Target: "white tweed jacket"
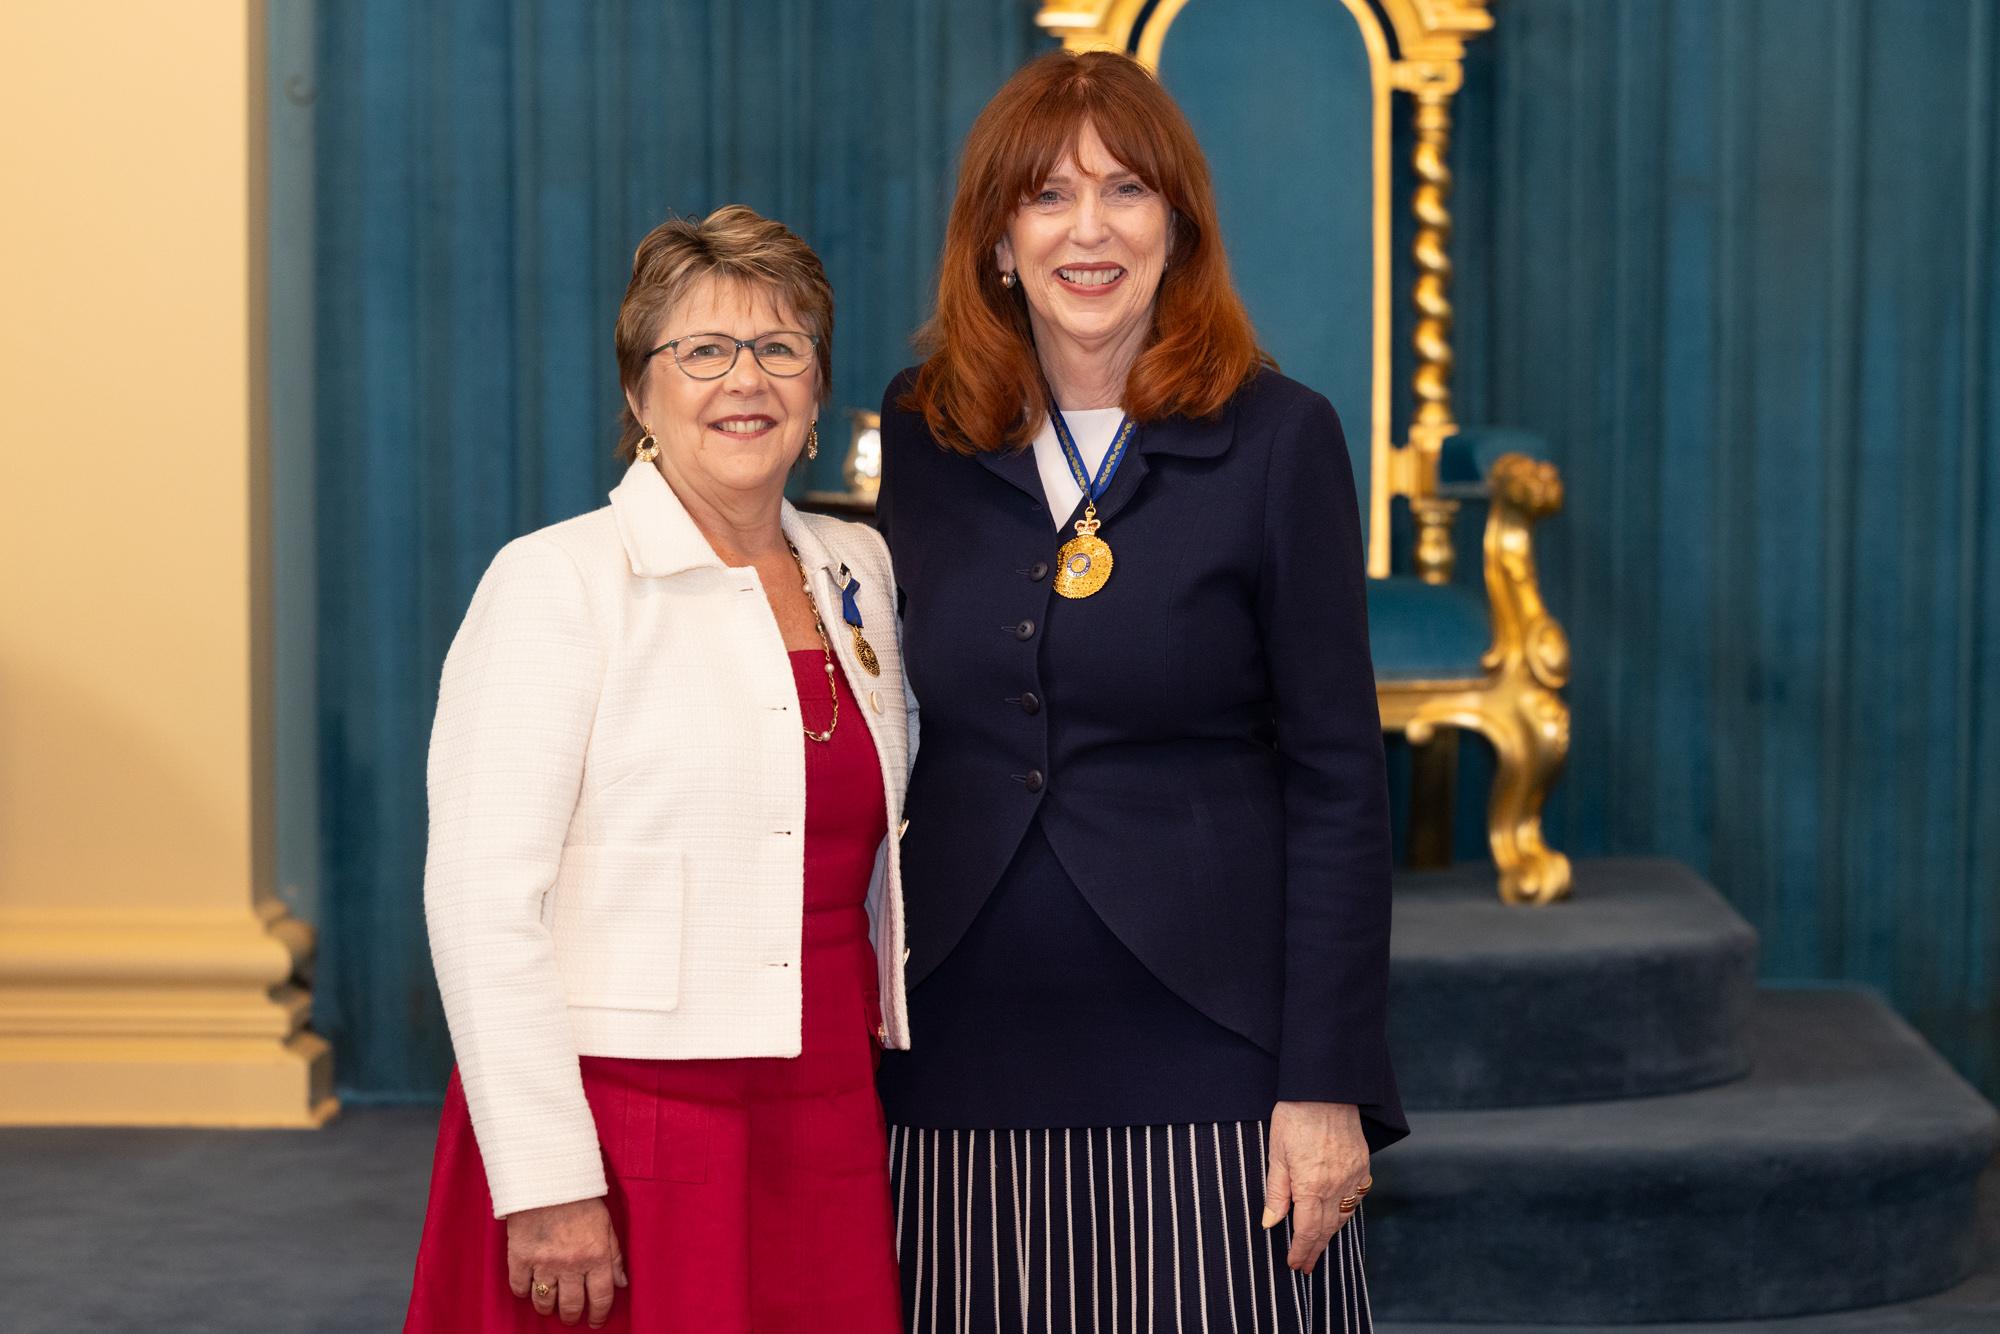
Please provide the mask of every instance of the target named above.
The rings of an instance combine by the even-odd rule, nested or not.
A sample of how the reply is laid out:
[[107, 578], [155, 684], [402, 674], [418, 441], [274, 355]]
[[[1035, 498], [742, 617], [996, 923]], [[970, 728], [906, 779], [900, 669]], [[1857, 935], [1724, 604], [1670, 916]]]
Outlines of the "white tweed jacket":
[[[612, 493], [610, 506], [522, 537], [501, 550], [481, 581], [444, 665], [429, 757], [430, 825], [424, 896], [433, 960], [496, 1215], [606, 1193], [598, 1137], [579, 1074], [579, 1055], [670, 1059], [796, 1055], [800, 1052], [805, 784], [801, 715], [790, 662], [755, 569], [725, 567], [655, 467], [635, 464]], [[897, 840], [916, 725], [903, 678], [888, 550], [872, 529], [786, 507], [781, 525], [798, 549], [836, 655], [876, 742], [890, 820], [868, 896], [883, 1007], [885, 1046], [908, 1047], [904, 927]], [[843, 569], [859, 580], [858, 605], [881, 675], [861, 667], [843, 618], [838, 579]]]

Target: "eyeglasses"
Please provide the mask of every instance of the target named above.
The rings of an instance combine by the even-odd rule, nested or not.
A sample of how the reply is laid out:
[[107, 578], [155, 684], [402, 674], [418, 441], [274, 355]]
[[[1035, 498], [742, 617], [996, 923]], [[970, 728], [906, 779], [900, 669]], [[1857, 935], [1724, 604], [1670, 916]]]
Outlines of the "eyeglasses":
[[818, 337], [796, 330], [775, 330], [743, 341], [719, 332], [688, 334], [657, 346], [646, 354], [648, 359], [663, 351], [670, 351], [680, 369], [691, 378], [710, 381], [731, 373], [743, 349], [749, 349], [758, 365], [768, 374], [787, 379], [804, 373], [813, 364]]

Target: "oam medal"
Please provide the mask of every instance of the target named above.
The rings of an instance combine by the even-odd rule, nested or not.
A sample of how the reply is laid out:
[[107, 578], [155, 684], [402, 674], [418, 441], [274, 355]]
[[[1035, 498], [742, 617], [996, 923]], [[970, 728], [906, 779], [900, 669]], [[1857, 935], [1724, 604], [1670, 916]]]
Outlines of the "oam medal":
[[1105, 585], [1112, 571], [1114, 558], [1111, 548], [1096, 535], [1101, 525], [1094, 517], [1094, 505], [1090, 505], [1075, 527], [1076, 534], [1060, 548], [1058, 555], [1058, 571], [1054, 586], [1057, 593], [1068, 598], [1081, 599], [1093, 595]]
[[1128, 416], [1121, 423], [1094, 477], [1086, 472], [1080, 452], [1059, 408], [1051, 403], [1050, 416], [1067, 465], [1087, 500], [1084, 514], [1074, 527], [1075, 535], [1059, 549], [1054, 591], [1069, 599], [1085, 599], [1103, 589], [1113, 570], [1114, 560], [1112, 549], [1098, 534], [1103, 524], [1097, 518], [1095, 501], [1105, 494], [1138, 425]]

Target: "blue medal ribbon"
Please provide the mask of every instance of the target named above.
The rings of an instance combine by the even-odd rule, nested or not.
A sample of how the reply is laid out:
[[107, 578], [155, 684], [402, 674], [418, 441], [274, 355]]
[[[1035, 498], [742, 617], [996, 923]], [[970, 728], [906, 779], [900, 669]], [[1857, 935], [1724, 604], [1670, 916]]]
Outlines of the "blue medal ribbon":
[[863, 628], [863, 622], [857, 599], [861, 586], [858, 580], [843, 567], [841, 572], [846, 581], [841, 588], [841, 595], [843, 607], [843, 617], [846, 623], [857, 630]]
[[1065, 460], [1074, 479], [1094, 510], [1095, 501], [1105, 494], [1123, 458], [1138, 424], [1128, 416], [1123, 419], [1093, 478], [1086, 471], [1080, 451], [1059, 408], [1051, 401], [1050, 418]]
[[873, 648], [864, 637], [862, 616], [858, 604], [858, 594], [862, 585], [843, 563], [837, 576], [840, 586], [843, 619], [850, 628], [855, 652], [863, 668], [872, 676], [881, 674], [879, 660]]

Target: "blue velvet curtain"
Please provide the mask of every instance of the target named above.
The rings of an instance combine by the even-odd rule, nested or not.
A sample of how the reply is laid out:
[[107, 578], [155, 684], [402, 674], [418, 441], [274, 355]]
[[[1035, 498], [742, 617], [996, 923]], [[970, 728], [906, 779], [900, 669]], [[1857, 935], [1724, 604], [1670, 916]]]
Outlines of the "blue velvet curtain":
[[[1029, 0], [974, 4], [913, 0], [853, 5], [823, 0], [665, 0], [556, 4], [517, 0], [344, 0], [319, 6], [316, 36], [316, 395], [321, 942], [314, 1022], [336, 1042], [342, 1091], [351, 1099], [437, 1096], [450, 1058], [421, 927], [420, 884], [425, 827], [424, 754], [440, 663], [477, 578], [495, 550], [514, 535], [600, 505], [617, 472], [611, 455], [620, 400], [609, 336], [636, 242], [663, 217], [740, 201], [793, 224], [822, 253], [837, 292], [835, 408], [875, 405], [924, 314], [960, 139], [988, 95], [1042, 45]], [[839, 447], [821, 456], [819, 483], [838, 485]]]
[[1567, 481], [1568, 509], [1545, 530], [1544, 585], [1575, 640], [1574, 751], [1551, 815], [1554, 837], [1573, 853], [1670, 854], [1706, 872], [1761, 930], [1769, 977], [1856, 979], [1880, 986], [1975, 1083], [2000, 1094], [2000, 305], [2000, 220], [1995, 195], [2000, 7], [1973, 0], [1503, 0], [1494, 33], [1476, 48], [1457, 122], [1461, 418], [1530, 427], [1549, 436]]

